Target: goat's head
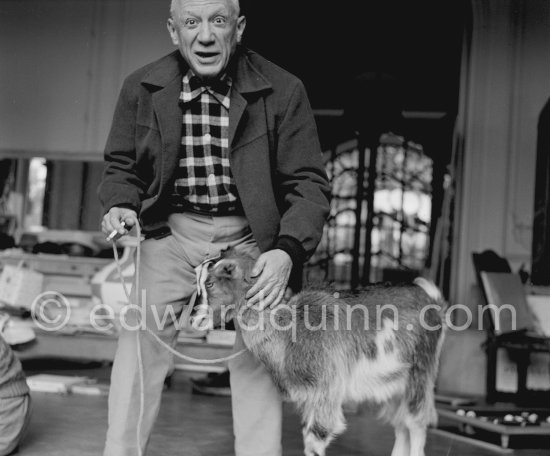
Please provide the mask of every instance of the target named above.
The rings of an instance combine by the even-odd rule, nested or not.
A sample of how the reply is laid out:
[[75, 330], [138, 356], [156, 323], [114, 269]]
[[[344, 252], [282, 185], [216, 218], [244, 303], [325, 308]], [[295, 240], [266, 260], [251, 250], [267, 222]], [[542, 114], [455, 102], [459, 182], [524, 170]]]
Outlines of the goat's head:
[[239, 252], [232, 248], [221, 252], [221, 259], [214, 263], [210, 263], [207, 267], [206, 277], [204, 283], [204, 290], [206, 293], [206, 301], [209, 307], [208, 311], [211, 317], [213, 327], [219, 327], [223, 321], [227, 321], [233, 317], [238, 311], [240, 307], [245, 301], [245, 295], [253, 283], [251, 276], [251, 272], [255, 263], [254, 258], [244, 253]]

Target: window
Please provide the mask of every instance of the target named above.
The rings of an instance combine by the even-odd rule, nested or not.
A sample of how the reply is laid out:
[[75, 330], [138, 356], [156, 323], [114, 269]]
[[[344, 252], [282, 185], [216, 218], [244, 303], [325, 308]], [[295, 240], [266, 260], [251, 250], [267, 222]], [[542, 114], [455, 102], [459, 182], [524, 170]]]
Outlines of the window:
[[35, 231], [44, 229], [43, 222], [46, 182], [48, 170], [45, 158], [34, 158], [30, 160], [29, 167], [28, 181], [27, 200], [24, 220], [23, 225], [24, 229], [28, 231]]
[[[322, 240], [316, 252], [306, 267], [306, 280], [313, 282], [329, 282], [340, 288], [350, 288], [352, 284], [353, 268], [358, 267], [362, 272], [367, 257], [365, 249], [367, 236], [371, 237], [370, 277], [362, 277], [361, 283], [389, 280], [400, 272], [406, 275], [415, 275], [423, 268], [429, 253], [429, 243], [432, 208], [432, 187], [433, 161], [423, 153], [422, 147], [392, 134], [383, 135], [377, 152], [373, 223], [371, 232], [367, 233], [367, 210], [366, 191], [360, 191], [357, 184], [360, 154], [356, 140], [341, 145], [326, 154], [326, 169], [332, 184], [332, 207]], [[361, 220], [356, 220], [357, 204], [362, 204]], [[370, 154], [368, 149], [363, 153]]]

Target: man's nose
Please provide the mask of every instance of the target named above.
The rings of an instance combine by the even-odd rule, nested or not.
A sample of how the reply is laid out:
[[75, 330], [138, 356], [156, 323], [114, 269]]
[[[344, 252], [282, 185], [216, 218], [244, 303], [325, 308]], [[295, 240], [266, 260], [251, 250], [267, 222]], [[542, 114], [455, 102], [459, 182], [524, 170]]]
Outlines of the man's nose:
[[200, 29], [198, 38], [201, 44], [209, 44], [213, 42], [214, 41], [214, 37], [211, 25], [208, 21], [204, 21], [206, 22], [203, 22]]

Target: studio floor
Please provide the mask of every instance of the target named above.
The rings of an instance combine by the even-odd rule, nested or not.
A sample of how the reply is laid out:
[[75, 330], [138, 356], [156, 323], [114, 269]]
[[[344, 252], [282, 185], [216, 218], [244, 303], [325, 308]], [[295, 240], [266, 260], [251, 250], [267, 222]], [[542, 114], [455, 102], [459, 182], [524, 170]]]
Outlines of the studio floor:
[[[215, 397], [192, 394], [189, 375], [176, 371], [171, 388], [164, 392], [160, 414], [150, 444], [148, 456], [233, 456], [230, 399], [225, 397]], [[33, 393], [33, 414], [29, 432], [20, 449], [20, 456], [100, 456], [107, 425], [107, 397], [72, 395], [64, 396], [48, 393]], [[348, 430], [330, 446], [327, 456], [381, 456], [390, 454], [393, 442], [392, 428], [379, 424], [366, 410], [348, 414]], [[483, 449], [444, 436], [429, 434], [425, 456], [493, 456], [499, 452]], [[286, 404], [285, 411], [283, 444], [285, 456], [303, 456], [299, 422], [290, 405]], [[90, 367], [84, 370], [64, 369], [59, 371], [47, 369], [48, 373], [73, 374], [92, 376], [104, 382], [109, 378], [109, 367]], [[517, 450], [512, 454], [520, 456], [541, 456], [550, 454], [548, 450]], [[44, 366], [25, 366], [28, 374], [43, 370]]]

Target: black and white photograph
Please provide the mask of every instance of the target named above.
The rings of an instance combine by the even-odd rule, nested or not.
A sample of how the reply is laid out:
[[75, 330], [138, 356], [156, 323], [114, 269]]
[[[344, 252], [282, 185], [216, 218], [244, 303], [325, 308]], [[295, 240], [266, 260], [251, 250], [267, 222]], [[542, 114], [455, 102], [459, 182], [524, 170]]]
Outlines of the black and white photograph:
[[550, 0], [354, 0], [333, 1], [195, 0], [0, 0], [0, 456], [542, 456], [550, 454]]

